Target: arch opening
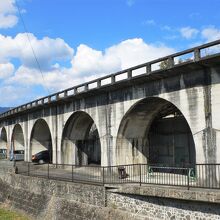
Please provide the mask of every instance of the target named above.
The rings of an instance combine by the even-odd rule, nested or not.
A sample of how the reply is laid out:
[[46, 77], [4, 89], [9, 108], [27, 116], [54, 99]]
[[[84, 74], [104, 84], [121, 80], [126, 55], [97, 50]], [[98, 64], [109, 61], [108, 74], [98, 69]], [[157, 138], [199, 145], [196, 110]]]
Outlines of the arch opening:
[[101, 165], [101, 147], [98, 130], [93, 120], [87, 113], [83, 112], [76, 112], [69, 118], [65, 126], [63, 131], [62, 144], [62, 162], [65, 164], [88, 165]]
[[52, 141], [51, 134], [49, 127], [46, 121], [42, 119], [38, 119], [35, 123], [32, 129], [30, 143], [31, 155], [34, 155], [40, 152], [44, 151], [48, 151], [49, 155], [48, 161], [44, 161], [52, 163], [53, 157]]
[[3, 127], [1, 131], [0, 140], [0, 158], [4, 159], [7, 158], [8, 143], [7, 139], [7, 135], [5, 127]]
[[13, 130], [11, 140], [11, 152], [10, 159], [11, 161], [14, 157], [17, 160], [24, 160], [25, 147], [24, 144], [24, 136], [22, 128], [20, 124], [16, 124]]
[[166, 100], [159, 98], [146, 98], [133, 106], [124, 117], [120, 125], [116, 143], [116, 152], [117, 164], [127, 164], [146, 163], [173, 166], [183, 166], [193, 164], [195, 164], [195, 146], [192, 134], [189, 126], [184, 116], [176, 106]]
[[15, 126], [13, 130], [12, 137], [12, 141], [13, 149], [16, 150], [24, 150], [24, 137], [22, 127], [19, 124], [15, 125]]

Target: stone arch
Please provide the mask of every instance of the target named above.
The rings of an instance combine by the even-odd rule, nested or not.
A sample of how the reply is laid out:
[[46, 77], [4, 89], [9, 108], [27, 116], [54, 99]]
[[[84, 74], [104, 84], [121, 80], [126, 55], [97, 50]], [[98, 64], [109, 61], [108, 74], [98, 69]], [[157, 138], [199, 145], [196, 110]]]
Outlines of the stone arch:
[[0, 135], [0, 145], [1, 153], [4, 153], [5, 156], [4, 156], [6, 159], [8, 152], [6, 152], [10, 150], [8, 148], [8, 144], [7, 133], [5, 127], [2, 127]]
[[38, 119], [34, 124], [34, 125], [31, 132], [30, 145], [30, 151], [31, 155], [33, 155], [37, 153], [48, 149], [50, 157], [50, 161], [52, 164], [53, 154], [52, 156], [53, 152], [52, 141], [51, 132], [49, 127], [47, 123], [44, 119]]
[[91, 116], [87, 113], [82, 111], [77, 111], [70, 116], [65, 125], [63, 131], [62, 138], [61, 151], [62, 163], [68, 164], [87, 165], [92, 164], [101, 165], [101, 145], [98, 130], [95, 123]]
[[12, 134], [11, 140], [12, 146], [14, 150], [23, 150], [25, 149], [24, 142], [24, 135], [23, 130], [20, 124], [16, 124], [13, 129]]
[[128, 111], [123, 118], [120, 124], [117, 136], [116, 145], [116, 163], [119, 164], [153, 163], [168, 165], [178, 165], [195, 164], [195, 146], [192, 133], [188, 123], [181, 111], [171, 102], [161, 98], [155, 97], [149, 97], [141, 100], [134, 104]]

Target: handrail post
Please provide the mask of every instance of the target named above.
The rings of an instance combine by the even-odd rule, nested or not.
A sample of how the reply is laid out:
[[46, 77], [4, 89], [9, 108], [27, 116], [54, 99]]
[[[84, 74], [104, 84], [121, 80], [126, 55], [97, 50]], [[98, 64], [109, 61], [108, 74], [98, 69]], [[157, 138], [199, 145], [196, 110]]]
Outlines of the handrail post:
[[128, 79], [132, 78], [132, 70], [128, 70], [127, 73], [127, 77]]
[[28, 176], [30, 176], [30, 162], [28, 162]]
[[73, 181], [73, 163], [72, 165], [72, 183]]
[[111, 82], [112, 84], [115, 83], [115, 79], [116, 81], [115, 76], [116, 75], [112, 75], [111, 78]]
[[149, 62], [146, 66], [146, 73], [149, 74], [151, 73], [151, 64]]
[[140, 187], [142, 182], [141, 173], [141, 164], [139, 164], [139, 168], [140, 178]]
[[76, 86], [74, 89], [74, 94], [75, 96], [78, 92], [78, 90]]
[[16, 160], [13, 152], [13, 166], [15, 169], [16, 165]]
[[48, 180], [49, 178], [49, 161], [48, 163]]
[[188, 168], [187, 179], [187, 188], [189, 191], [189, 184], [190, 172], [190, 168]]
[[194, 51], [194, 61], [199, 61], [201, 57], [199, 48], [196, 48]]
[[65, 99], [68, 95], [67, 90], [65, 90], [64, 93], [64, 97]]
[[101, 86], [101, 80], [97, 80], [97, 88], [100, 88]]
[[168, 68], [172, 68], [174, 65], [174, 58], [173, 57], [169, 57], [168, 60]]
[[103, 187], [105, 183], [105, 177], [104, 170], [104, 166], [102, 167], [103, 171], [102, 169], [103, 182]]

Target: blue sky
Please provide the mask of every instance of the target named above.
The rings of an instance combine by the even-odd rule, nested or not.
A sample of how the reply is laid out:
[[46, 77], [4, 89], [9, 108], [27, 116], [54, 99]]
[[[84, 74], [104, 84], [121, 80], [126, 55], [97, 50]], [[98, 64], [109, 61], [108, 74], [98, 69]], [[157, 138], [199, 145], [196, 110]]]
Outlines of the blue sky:
[[[172, 0], [16, 0], [28, 33], [25, 31], [15, 0], [0, 0], [0, 106], [15, 106], [48, 94], [98, 77], [178, 51], [220, 38], [220, 0], [204, 1], [200, 0], [186, 0], [182, 1]], [[40, 66], [40, 70], [33, 55], [33, 49]]]

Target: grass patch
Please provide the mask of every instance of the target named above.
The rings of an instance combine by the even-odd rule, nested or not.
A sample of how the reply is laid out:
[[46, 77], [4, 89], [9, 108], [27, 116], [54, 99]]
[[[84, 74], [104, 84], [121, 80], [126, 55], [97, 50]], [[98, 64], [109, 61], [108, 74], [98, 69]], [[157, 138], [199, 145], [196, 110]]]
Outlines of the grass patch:
[[1, 208], [0, 209], [0, 220], [28, 220], [30, 219], [25, 216], [14, 211], [9, 210]]

